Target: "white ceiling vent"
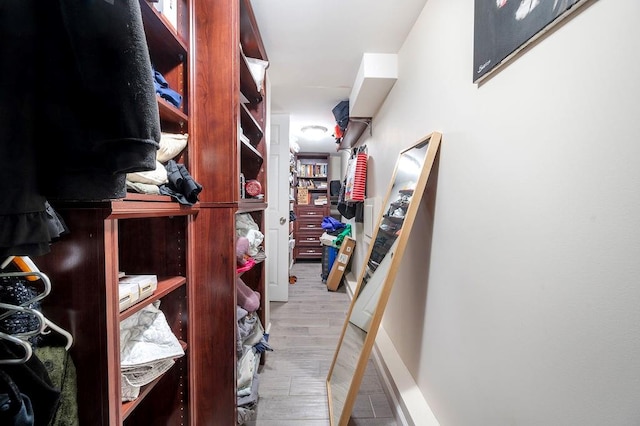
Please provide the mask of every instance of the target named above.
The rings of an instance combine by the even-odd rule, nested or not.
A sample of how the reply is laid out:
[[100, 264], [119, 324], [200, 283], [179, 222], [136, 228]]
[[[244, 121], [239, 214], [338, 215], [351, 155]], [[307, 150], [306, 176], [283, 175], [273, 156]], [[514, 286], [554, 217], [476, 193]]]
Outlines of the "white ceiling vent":
[[386, 54], [366, 53], [365, 52], [349, 98], [350, 117], [373, 117], [380, 107], [386, 97], [398, 78], [398, 62], [396, 54]]

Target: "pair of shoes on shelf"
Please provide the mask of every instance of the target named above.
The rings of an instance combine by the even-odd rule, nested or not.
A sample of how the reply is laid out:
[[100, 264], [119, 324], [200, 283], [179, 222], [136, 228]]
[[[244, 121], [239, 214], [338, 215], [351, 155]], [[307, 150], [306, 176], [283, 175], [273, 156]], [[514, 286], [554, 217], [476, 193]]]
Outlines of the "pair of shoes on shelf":
[[392, 212], [391, 216], [397, 218], [404, 218], [405, 214], [403, 209], [401, 208], [397, 208]]
[[396, 232], [394, 231], [398, 230], [399, 226], [398, 224], [390, 223], [382, 223], [379, 228], [386, 232], [391, 233]]

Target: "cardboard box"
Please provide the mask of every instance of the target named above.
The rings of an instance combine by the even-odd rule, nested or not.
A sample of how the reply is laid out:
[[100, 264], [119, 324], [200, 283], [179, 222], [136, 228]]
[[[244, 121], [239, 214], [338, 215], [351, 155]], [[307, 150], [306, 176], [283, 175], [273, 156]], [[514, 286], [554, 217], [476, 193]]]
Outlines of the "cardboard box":
[[121, 312], [133, 305], [139, 301], [139, 288], [137, 283], [119, 283], [119, 311]]
[[336, 291], [338, 288], [341, 282], [347, 266], [348, 265], [355, 248], [355, 240], [346, 236], [341, 245], [337, 256], [335, 259], [327, 280], [327, 289], [330, 291]]
[[297, 191], [297, 203], [300, 205], [305, 205], [309, 204], [309, 193], [307, 188], [298, 188]]
[[127, 291], [132, 294], [131, 301], [130, 306], [152, 295], [157, 289], [157, 275], [125, 275], [119, 279], [119, 284], [121, 295], [120, 294], [121, 303], [120, 310], [123, 310], [123, 302], [127, 295]]

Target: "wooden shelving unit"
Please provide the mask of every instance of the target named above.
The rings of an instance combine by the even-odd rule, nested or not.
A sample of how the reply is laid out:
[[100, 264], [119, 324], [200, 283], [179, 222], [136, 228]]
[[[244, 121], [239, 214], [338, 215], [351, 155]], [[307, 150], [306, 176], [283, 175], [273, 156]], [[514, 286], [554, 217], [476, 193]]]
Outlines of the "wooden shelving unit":
[[[330, 205], [329, 172], [330, 161], [328, 153], [297, 153], [296, 158], [296, 177], [294, 181], [294, 197], [295, 201], [294, 208], [296, 219], [294, 226], [294, 237], [296, 242], [293, 255], [295, 259], [318, 260], [322, 258], [322, 246], [319, 239], [323, 232], [321, 225], [324, 217], [329, 215]], [[324, 197], [327, 203], [319, 205], [313, 202], [320, 197]], [[304, 193], [308, 194], [305, 199]]]
[[[235, 425], [237, 420], [236, 359], [236, 288], [235, 222], [237, 213], [248, 213], [264, 229], [267, 184], [265, 131], [268, 95], [265, 90], [258, 90], [248, 71], [245, 56], [268, 61], [249, 0], [221, 0], [213, 1], [177, 0], [178, 20], [175, 29], [147, 0], [139, 0], [152, 65], [184, 99], [179, 108], [158, 97], [159, 113], [163, 132], [189, 133], [188, 146], [178, 159], [203, 188], [197, 204], [190, 207], [181, 205], [166, 196], [130, 194], [124, 199], [95, 202], [56, 203], [55, 207], [71, 229], [71, 233], [53, 244], [51, 253], [36, 260], [38, 267], [50, 277], [55, 287], [43, 305], [46, 315], [73, 334], [74, 342], [71, 352], [78, 374], [78, 396], [80, 424], [96, 426], [133, 425]], [[136, 401], [122, 403], [121, 388], [119, 327], [121, 321], [156, 301], [186, 352], [167, 373], [144, 387]], [[158, 288], [152, 296], [119, 313], [118, 275], [121, 270], [129, 274], [154, 274], [159, 277]], [[265, 295], [265, 261], [243, 275], [245, 284]], [[264, 197], [241, 198], [240, 173], [248, 180], [258, 180]], [[250, 103], [242, 105], [240, 91]], [[248, 142], [240, 137], [241, 126]], [[264, 323], [263, 309], [258, 312]]]
[[[191, 85], [197, 106], [190, 118], [190, 133], [194, 138], [191, 148], [198, 155], [194, 159], [192, 175], [203, 186], [197, 218], [189, 229], [191, 259], [196, 287], [190, 287], [189, 299], [198, 301], [190, 312], [191, 320], [189, 346], [192, 380], [190, 385], [192, 424], [230, 426], [237, 422], [236, 365], [236, 277], [235, 226], [237, 213], [249, 213], [260, 229], [264, 229], [267, 203], [266, 142], [267, 113], [268, 92], [258, 89], [248, 69], [245, 56], [268, 61], [249, 0], [193, 1], [193, 38], [198, 41], [192, 56], [193, 80]], [[265, 297], [265, 261], [241, 276], [245, 283]], [[242, 198], [240, 188], [241, 173], [246, 181], [257, 180], [262, 188], [263, 198]], [[264, 310], [257, 311], [264, 324]], [[250, 102], [243, 105], [241, 93]], [[249, 142], [241, 137], [240, 128]]]

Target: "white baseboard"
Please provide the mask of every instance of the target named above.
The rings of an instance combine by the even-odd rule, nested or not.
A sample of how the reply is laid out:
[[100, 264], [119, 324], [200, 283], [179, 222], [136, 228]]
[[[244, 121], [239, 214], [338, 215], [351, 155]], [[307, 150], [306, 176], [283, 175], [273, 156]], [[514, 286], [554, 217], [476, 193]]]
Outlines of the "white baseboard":
[[384, 329], [380, 327], [377, 334], [373, 353], [376, 364], [382, 377], [383, 382], [386, 388], [385, 390], [393, 403], [397, 421], [404, 426], [440, 426], [423, 395], [396, 350], [391, 340]]

